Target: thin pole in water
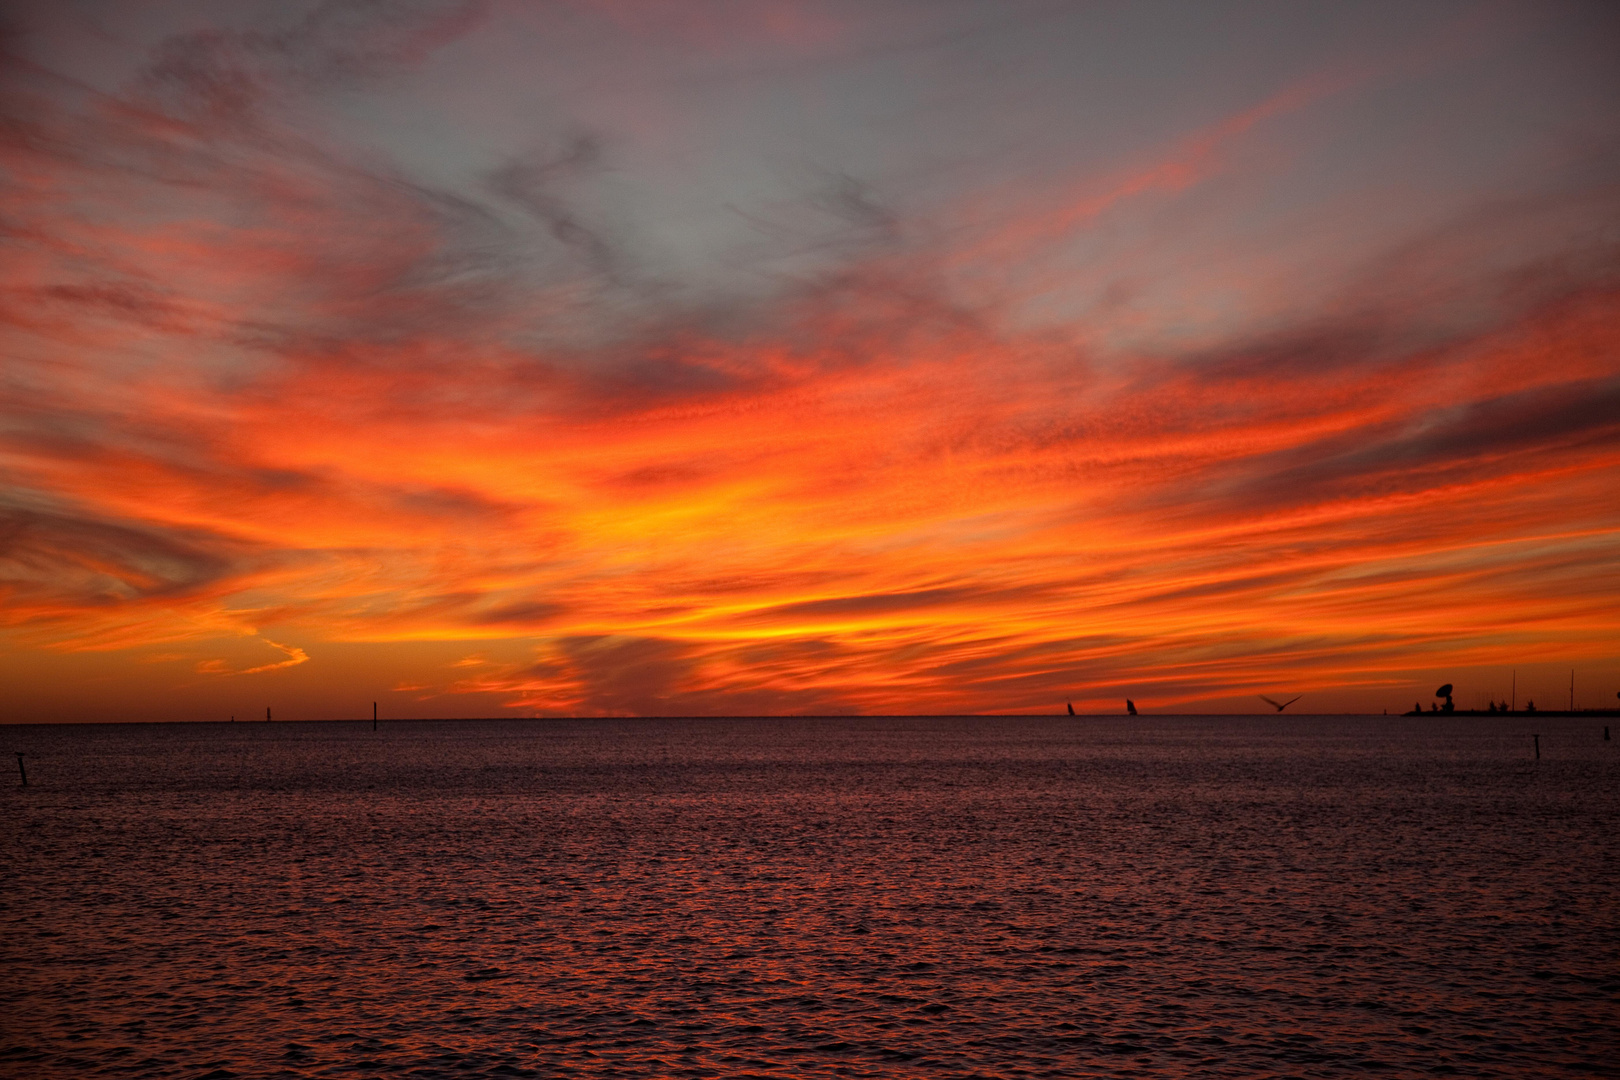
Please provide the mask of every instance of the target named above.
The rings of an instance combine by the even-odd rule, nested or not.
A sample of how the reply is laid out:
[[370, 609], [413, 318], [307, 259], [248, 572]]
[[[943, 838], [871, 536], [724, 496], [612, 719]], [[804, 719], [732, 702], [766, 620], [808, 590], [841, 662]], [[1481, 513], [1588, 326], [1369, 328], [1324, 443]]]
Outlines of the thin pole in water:
[[1571, 671], [1569, 698], [1569, 708], [1570, 712], [1574, 713], [1574, 668]]
[[268, 705], [266, 711], [266, 722], [271, 722], [272, 718], [271, 709]]
[[1512, 691], [1510, 711], [1516, 712], [1516, 668], [1512, 676]]
[[26, 788], [27, 784], [26, 770], [24, 766], [24, 752], [14, 752], [17, 759], [21, 780], [21, 786]]
[[1534, 734], [1533, 736], [1535, 751], [1535, 759], [1539, 761], [1541, 757], [1539, 747], [1539, 734]]
[[376, 702], [373, 702], [373, 731], [377, 730], [377, 713], [378, 707]]

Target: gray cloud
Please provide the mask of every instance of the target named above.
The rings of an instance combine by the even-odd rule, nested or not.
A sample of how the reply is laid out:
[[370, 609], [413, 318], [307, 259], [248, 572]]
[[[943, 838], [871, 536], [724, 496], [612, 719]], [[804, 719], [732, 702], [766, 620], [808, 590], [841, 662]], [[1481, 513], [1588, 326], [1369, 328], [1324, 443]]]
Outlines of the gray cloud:
[[494, 193], [518, 206], [542, 224], [553, 239], [578, 256], [589, 269], [612, 282], [618, 279], [618, 257], [600, 229], [586, 224], [580, 211], [559, 193], [559, 189], [570, 181], [588, 177], [599, 169], [603, 155], [601, 137], [589, 132], [574, 132], [557, 153], [535, 154], [510, 160], [490, 174], [487, 184]]
[[152, 100], [179, 115], [218, 126], [251, 125], [263, 99], [296, 87], [313, 90], [355, 85], [396, 75], [419, 65], [430, 53], [470, 31], [481, 20], [488, 7], [482, 0], [431, 0], [427, 2], [387, 3], [376, 0], [327, 0], [286, 30], [233, 32], [211, 30], [175, 36], [161, 42], [141, 77], [139, 86]]
[[1323, 500], [1350, 495], [1429, 490], [1441, 484], [1446, 473], [1457, 471], [1476, 479], [1496, 472], [1523, 471], [1534, 457], [1583, 448], [1620, 444], [1620, 381], [1611, 378], [1581, 380], [1423, 411], [1404, 421], [1355, 430], [1238, 464], [1244, 479], [1225, 495], [1236, 504], [1252, 507]]
[[73, 608], [102, 607], [158, 598], [175, 600], [216, 590], [253, 565], [255, 553], [239, 542], [196, 529], [161, 528], [149, 523], [117, 522], [90, 515], [11, 504], [0, 504], [0, 588], [12, 593], [12, 603], [46, 610], [59, 603]]

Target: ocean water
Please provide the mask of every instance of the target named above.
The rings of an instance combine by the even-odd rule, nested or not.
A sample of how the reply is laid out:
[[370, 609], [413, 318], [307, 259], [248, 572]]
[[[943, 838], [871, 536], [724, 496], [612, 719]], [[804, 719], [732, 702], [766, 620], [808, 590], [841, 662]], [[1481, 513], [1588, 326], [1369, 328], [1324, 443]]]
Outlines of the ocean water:
[[30, 787], [0, 786], [0, 1075], [20, 1077], [899, 1076], [1613, 1076], [1620, 1061], [1620, 742], [1603, 743], [1601, 721], [1538, 718], [1543, 758], [1534, 760], [1527, 719], [1286, 717], [634, 720], [231, 724], [0, 728], [10, 750], [26, 750]]

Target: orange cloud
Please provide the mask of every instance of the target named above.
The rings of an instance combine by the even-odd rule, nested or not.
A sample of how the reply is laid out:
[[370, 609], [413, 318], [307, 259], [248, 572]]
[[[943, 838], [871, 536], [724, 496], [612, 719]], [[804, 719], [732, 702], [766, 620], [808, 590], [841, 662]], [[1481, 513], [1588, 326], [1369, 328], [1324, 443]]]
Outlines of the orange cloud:
[[[69, 593], [31, 622], [72, 648], [216, 633], [219, 625], [292, 628], [336, 640], [536, 639], [536, 663], [484, 669], [438, 692], [503, 695], [511, 708], [550, 711], [901, 711], [1038, 708], [1055, 696], [1100, 703], [1148, 685], [1170, 704], [1303, 677], [1345, 685], [1432, 653], [1470, 663], [1503, 662], [1547, 633], [1588, 651], [1615, 628], [1604, 567], [1612, 567], [1620, 391], [1609, 358], [1620, 354], [1608, 293], [1570, 301], [1480, 338], [1375, 365], [1319, 370], [1310, 356], [1146, 365], [1126, 384], [1054, 360], [1029, 366], [1028, 348], [959, 329], [903, 344], [911, 352], [863, 365], [821, 354], [771, 363], [777, 374], [651, 406], [604, 410], [591, 382], [545, 382], [541, 404], [519, 369], [448, 388], [488, 397], [435, 415], [423, 406], [404, 422], [378, 415], [373, 402], [401, 388], [388, 368], [342, 367], [338, 394], [325, 363], [295, 365], [258, 395], [233, 399], [228, 436], [202, 438], [208, 452], [179, 464], [150, 453], [50, 462], [54, 493], [121, 525], [94, 568], [130, 595], [119, 603]], [[237, 553], [173, 600], [143, 537], [210, 538], [198, 547]], [[1022, 375], [1008, 380], [1009, 353], [1024, 349]], [[302, 664], [303, 651], [249, 673]]]
[[287, 659], [233, 671], [226, 659], [210, 659], [199, 661], [195, 666], [195, 671], [200, 674], [235, 675], [247, 675], [258, 674], [290, 668], [308, 662], [310, 658], [302, 648], [280, 644], [265, 638], [261, 638], [264, 644], [283, 653]]
[[[424, 672], [384, 684], [433, 702], [484, 701], [536, 713], [957, 712], [1112, 706], [1127, 695], [1162, 708], [1222, 702], [1278, 685], [1311, 686], [1320, 700], [1394, 686], [1412, 669], [1508, 664], [1524, 657], [1609, 658], [1620, 627], [1620, 301], [1608, 248], [1559, 265], [1522, 261], [1500, 278], [1448, 263], [1444, 283], [1494, 296], [1484, 314], [1348, 286], [1290, 325], [1252, 327], [1196, 349], [1110, 352], [1084, 333], [1034, 332], [939, 285], [938, 264], [1015, 260], [1132, 197], [1181, 190], [1227, 165], [1226, 149], [1258, 125], [1348, 86], [1349, 79], [1309, 79], [1054, 201], [1042, 198], [987, 243], [855, 251], [834, 268], [719, 310], [624, 293], [622, 255], [531, 166], [485, 202], [410, 185], [278, 123], [269, 61], [194, 41], [166, 74], [247, 97], [175, 106], [163, 81], [40, 120], [50, 130], [109, 133], [99, 157], [84, 142], [12, 139], [1, 215], [27, 224], [0, 275], [0, 322], [11, 357], [0, 392], [0, 633], [18, 651], [124, 653], [185, 641], [192, 657], [252, 636], [286, 657], [256, 666], [203, 658], [196, 673], [313, 677], [342, 643], [469, 642], [443, 682]], [[503, 217], [518, 179], [533, 221]], [[420, 46], [405, 42], [387, 64], [406, 64]]]

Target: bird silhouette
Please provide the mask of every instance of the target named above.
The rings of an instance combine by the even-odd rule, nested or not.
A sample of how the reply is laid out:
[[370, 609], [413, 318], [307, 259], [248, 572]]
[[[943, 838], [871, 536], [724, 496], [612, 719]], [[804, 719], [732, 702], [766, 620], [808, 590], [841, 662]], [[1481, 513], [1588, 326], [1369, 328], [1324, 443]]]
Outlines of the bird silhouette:
[[1280, 703], [1264, 695], [1258, 695], [1263, 700], [1274, 707], [1280, 713], [1289, 705], [1299, 700], [1303, 695], [1297, 696], [1289, 701]]

